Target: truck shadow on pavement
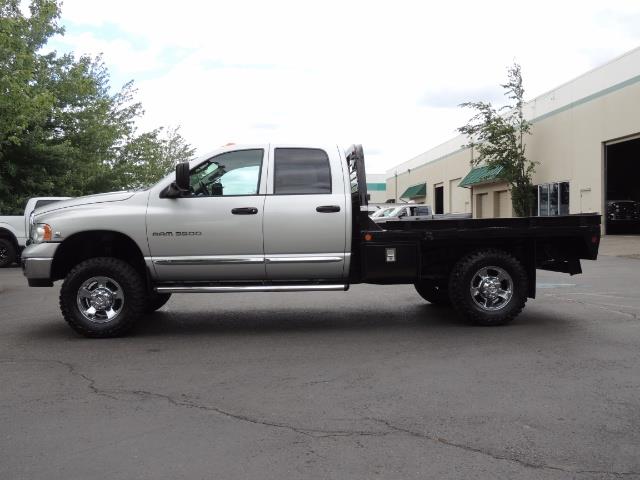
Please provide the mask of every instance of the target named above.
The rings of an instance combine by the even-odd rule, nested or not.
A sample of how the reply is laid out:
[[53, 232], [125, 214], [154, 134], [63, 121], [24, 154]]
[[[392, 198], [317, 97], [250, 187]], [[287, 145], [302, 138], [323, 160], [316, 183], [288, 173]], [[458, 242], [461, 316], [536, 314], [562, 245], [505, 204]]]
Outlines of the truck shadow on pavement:
[[349, 331], [353, 332], [377, 330], [414, 332], [422, 334], [436, 332], [464, 330], [470, 332], [508, 330], [519, 329], [524, 326], [528, 329], [547, 329], [551, 323], [558, 325], [557, 319], [541, 315], [523, 315], [507, 326], [488, 328], [471, 325], [450, 309], [427, 305], [423, 305], [402, 314], [387, 312], [372, 312], [346, 313], [327, 311], [320, 313], [299, 312], [275, 309], [256, 313], [251, 311], [219, 313], [160, 311], [140, 319], [132, 334], [140, 337], [174, 335], [185, 336], [207, 334], [270, 334], [276, 332], [306, 332], [310, 334], [331, 331]]
[[[542, 336], [552, 327], [555, 335], [569, 327], [562, 319], [539, 312], [524, 312], [509, 325], [498, 327], [480, 327], [469, 324], [451, 309], [429, 305], [420, 305], [400, 312], [378, 311], [343, 312], [339, 309], [308, 312], [293, 309], [243, 310], [236, 311], [226, 310], [215, 313], [173, 310], [162, 310], [140, 318], [133, 330], [126, 336], [137, 337], [159, 337], [238, 334], [267, 335], [277, 332], [293, 332], [313, 334], [335, 331], [354, 332], [360, 331], [367, 332], [376, 330], [392, 332], [405, 332], [423, 335], [438, 334], [450, 331], [460, 334], [479, 335], [483, 332], [503, 335], [506, 330], [513, 333], [523, 331], [530, 335], [538, 330]], [[62, 318], [53, 319], [29, 328], [29, 337], [44, 340], [56, 337], [81, 338], [71, 331]]]

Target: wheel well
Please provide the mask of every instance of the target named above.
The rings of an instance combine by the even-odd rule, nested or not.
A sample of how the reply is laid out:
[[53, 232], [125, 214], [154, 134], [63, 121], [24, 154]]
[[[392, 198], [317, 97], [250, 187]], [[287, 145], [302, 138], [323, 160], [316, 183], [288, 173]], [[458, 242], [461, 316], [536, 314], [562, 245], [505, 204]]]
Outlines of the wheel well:
[[530, 283], [529, 297], [535, 298], [535, 247], [532, 243], [522, 242], [518, 242], [507, 244], [493, 241], [489, 242], [476, 242], [478, 241], [466, 245], [462, 244], [452, 247], [448, 245], [441, 245], [438, 247], [429, 247], [424, 249], [422, 253], [421, 278], [439, 281], [446, 281], [455, 264], [462, 258], [471, 253], [487, 249], [495, 249], [503, 251], [513, 256], [522, 263], [528, 274]]
[[63, 241], [56, 251], [52, 266], [52, 280], [63, 279], [74, 266], [87, 259], [97, 257], [109, 257], [121, 259], [131, 265], [146, 281], [147, 275], [143, 254], [137, 244], [128, 236], [118, 232], [110, 231], [90, 231], [75, 234]]
[[0, 238], [6, 239], [12, 242], [17, 251], [18, 249], [19, 251], [19, 247], [17, 239], [13, 233], [11, 231], [4, 228], [0, 228]]

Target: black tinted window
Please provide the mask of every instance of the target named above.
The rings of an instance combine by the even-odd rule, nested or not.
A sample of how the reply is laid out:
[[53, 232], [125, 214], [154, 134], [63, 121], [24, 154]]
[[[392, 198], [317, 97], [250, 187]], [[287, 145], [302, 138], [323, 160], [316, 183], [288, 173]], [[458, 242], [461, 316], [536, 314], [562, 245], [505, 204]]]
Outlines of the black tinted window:
[[275, 171], [274, 194], [331, 194], [331, 179], [329, 159], [325, 151], [318, 149], [296, 148], [275, 148]]

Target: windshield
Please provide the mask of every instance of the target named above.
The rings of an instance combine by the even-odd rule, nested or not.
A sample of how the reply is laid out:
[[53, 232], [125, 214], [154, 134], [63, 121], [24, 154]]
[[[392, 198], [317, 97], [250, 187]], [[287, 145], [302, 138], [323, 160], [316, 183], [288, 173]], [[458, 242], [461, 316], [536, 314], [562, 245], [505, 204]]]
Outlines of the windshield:
[[373, 218], [377, 218], [384, 217], [388, 216], [394, 209], [393, 207], [389, 208], [382, 208], [374, 212], [371, 217]]
[[406, 207], [397, 207], [393, 209], [384, 217], [396, 217], [400, 215], [401, 213]]

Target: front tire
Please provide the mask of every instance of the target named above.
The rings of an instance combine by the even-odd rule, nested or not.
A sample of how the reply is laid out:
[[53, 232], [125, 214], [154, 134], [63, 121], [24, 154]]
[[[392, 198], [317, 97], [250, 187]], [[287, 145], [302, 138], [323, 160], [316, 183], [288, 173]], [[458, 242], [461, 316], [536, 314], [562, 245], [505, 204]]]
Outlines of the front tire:
[[146, 295], [145, 287], [141, 275], [129, 264], [119, 259], [108, 257], [98, 257], [83, 261], [71, 270], [63, 283], [60, 294], [60, 305], [63, 316], [72, 329], [81, 335], [92, 338], [103, 338], [120, 336], [129, 331], [144, 311]]
[[17, 251], [12, 241], [8, 239], [4, 238], [0, 238], [0, 268], [10, 267], [17, 259]]
[[527, 300], [528, 284], [528, 278], [525, 270], [521, 263], [515, 257], [501, 250], [491, 249], [472, 253], [462, 258], [454, 267], [450, 277], [449, 286], [449, 291], [454, 308], [464, 317], [474, 324], [484, 326], [492, 326], [503, 325], [513, 320], [523, 309]]

